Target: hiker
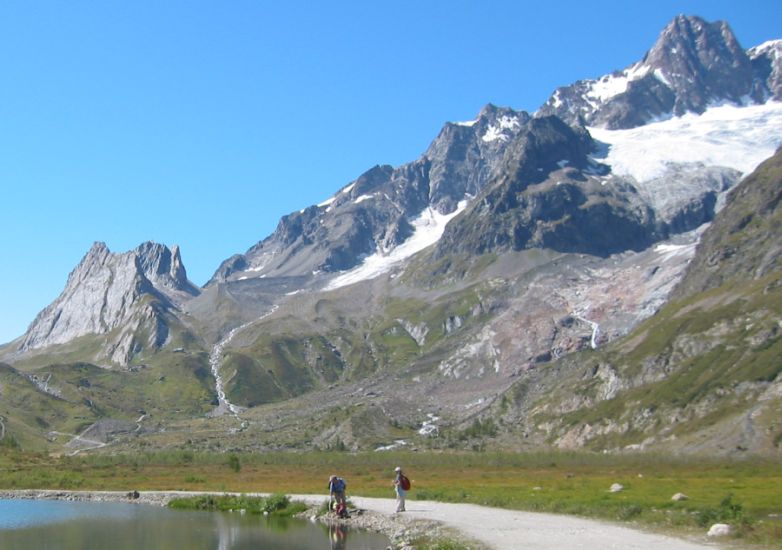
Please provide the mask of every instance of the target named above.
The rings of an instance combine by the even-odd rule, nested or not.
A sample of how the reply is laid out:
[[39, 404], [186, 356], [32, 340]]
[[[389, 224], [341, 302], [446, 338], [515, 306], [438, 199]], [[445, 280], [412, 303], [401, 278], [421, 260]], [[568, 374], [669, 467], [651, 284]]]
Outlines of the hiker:
[[403, 474], [401, 467], [396, 467], [395, 470], [396, 475], [393, 483], [396, 493], [396, 512], [405, 512], [405, 500], [407, 492], [410, 488], [410, 480]]
[[337, 511], [337, 515], [341, 517], [343, 513], [346, 514], [347, 510], [345, 493], [346, 487], [346, 483], [344, 479], [335, 475], [331, 475], [329, 481], [330, 502], [332, 499], [336, 504], [335, 510]]

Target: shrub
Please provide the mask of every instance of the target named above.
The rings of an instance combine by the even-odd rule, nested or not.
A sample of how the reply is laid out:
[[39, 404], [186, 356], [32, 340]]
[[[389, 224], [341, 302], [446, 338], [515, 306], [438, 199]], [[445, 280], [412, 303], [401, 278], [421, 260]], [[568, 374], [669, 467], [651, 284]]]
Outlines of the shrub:
[[717, 522], [726, 522], [738, 527], [746, 527], [751, 523], [750, 519], [746, 514], [742, 504], [733, 501], [733, 493], [726, 496], [720, 503], [718, 508], [706, 508], [696, 511], [695, 518], [696, 522], [699, 526], [704, 527]]
[[288, 508], [290, 504], [290, 500], [288, 496], [284, 494], [273, 494], [266, 499], [263, 507], [263, 511], [270, 513], [282, 510]]
[[241, 463], [238, 455], [234, 454], [230, 454], [228, 457], [227, 463], [230, 469], [238, 473], [241, 469]]
[[273, 494], [267, 498], [251, 497], [244, 495], [204, 495], [193, 497], [174, 499], [168, 505], [171, 509], [219, 511], [244, 510], [250, 514], [261, 514], [265, 513], [279, 515], [292, 515], [305, 510], [305, 505], [298, 503], [292, 503], [286, 494]]

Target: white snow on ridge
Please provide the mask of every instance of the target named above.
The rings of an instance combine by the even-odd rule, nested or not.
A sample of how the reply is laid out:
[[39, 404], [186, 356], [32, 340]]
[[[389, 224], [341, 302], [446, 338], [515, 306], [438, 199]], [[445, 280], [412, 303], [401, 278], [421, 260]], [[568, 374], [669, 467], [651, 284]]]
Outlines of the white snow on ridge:
[[507, 141], [508, 137], [504, 132], [507, 130], [512, 130], [520, 126], [518, 118], [505, 115], [498, 119], [496, 125], [493, 124], [488, 127], [486, 132], [482, 137], [483, 142], [489, 142], [497, 140]]
[[777, 39], [773, 40], [770, 40], [763, 43], [748, 50], [748, 55], [752, 60], [761, 55], [770, 53], [772, 58], [777, 58], [782, 50], [782, 39]]
[[441, 214], [431, 208], [426, 208], [411, 224], [414, 229], [414, 234], [404, 242], [386, 254], [378, 252], [368, 257], [358, 266], [337, 276], [324, 289], [331, 290], [350, 285], [364, 280], [368, 280], [387, 272], [407, 258], [429, 246], [437, 242], [441, 237], [448, 222], [467, 207], [468, 200], [459, 201], [456, 211], [449, 214]]
[[655, 69], [653, 73], [656, 79], [663, 83], [665, 85], [670, 88], [671, 86], [670, 82], [668, 80], [664, 74], [661, 69], [657, 68], [659, 69]]
[[[321, 207], [321, 208], [329, 205], [333, 203], [334, 202], [336, 197], [332, 197], [322, 202], [317, 204], [317, 207]], [[303, 211], [304, 210], [300, 211], [303, 212]]]
[[373, 198], [376, 195], [372, 194], [366, 194], [360, 196], [354, 200], [354, 204], [360, 204], [360, 203]]
[[507, 138], [502, 132], [502, 130], [495, 126], [490, 126], [482, 137], [483, 142], [491, 142], [499, 139], [502, 140], [506, 140]]
[[478, 121], [478, 119], [467, 121], [453, 122], [454, 125], [467, 127], [471, 127], [475, 125]]
[[553, 98], [553, 102], [552, 104], [554, 108], [558, 108], [562, 106], [563, 102], [561, 98], [560, 91], [561, 90], [557, 89], [554, 94]]
[[649, 66], [639, 63], [629, 68], [617, 75], [607, 75], [597, 80], [591, 82], [589, 90], [586, 94], [588, 98], [596, 101], [603, 102], [625, 92], [629, 83], [639, 79], [646, 75], [650, 70]]
[[743, 106], [725, 105], [712, 107], [701, 115], [690, 114], [626, 130], [608, 130], [600, 128], [588, 128], [593, 138], [609, 145], [607, 157], [595, 159], [609, 165], [615, 174], [632, 176], [639, 183], [650, 181], [663, 175], [666, 171], [668, 164], [702, 164], [708, 166], [721, 166], [733, 168], [746, 175], [754, 170], [762, 161], [771, 156], [782, 143], [782, 103], [772, 101], [762, 105]]

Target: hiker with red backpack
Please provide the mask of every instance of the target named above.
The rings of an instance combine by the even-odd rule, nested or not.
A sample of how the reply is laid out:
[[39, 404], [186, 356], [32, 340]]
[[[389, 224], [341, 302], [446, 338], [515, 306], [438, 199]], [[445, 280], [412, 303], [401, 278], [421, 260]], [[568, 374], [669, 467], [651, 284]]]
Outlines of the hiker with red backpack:
[[347, 518], [348, 516], [347, 505], [345, 493], [346, 489], [346, 483], [344, 479], [335, 475], [331, 475], [329, 481], [330, 505], [332, 501], [335, 503], [334, 510], [338, 518]]
[[403, 473], [401, 467], [396, 467], [395, 470], [396, 475], [393, 483], [396, 493], [396, 512], [405, 512], [405, 500], [407, 491], [409, 491], [411, 486], [410, 481]]

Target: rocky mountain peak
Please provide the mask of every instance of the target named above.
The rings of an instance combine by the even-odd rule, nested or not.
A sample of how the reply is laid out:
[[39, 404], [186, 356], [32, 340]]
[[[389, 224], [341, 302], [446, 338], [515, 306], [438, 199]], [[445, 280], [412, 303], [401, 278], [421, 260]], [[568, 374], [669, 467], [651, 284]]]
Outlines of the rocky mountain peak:
[[124, 341], [116, 344], [108, 355], [117, 363], [126, 363], [137, 346], [128, 327], [146, 328], [152, 346], [160, 346], [165, 342], [168, 331], [163, 320], [163, 312], [174, 308], [184, 300], [200, 292], [187, 278], [178, 247], [171, 248], [149, 241], [126, 253], [112, 253], [104, 242], [96, 242], [69, 276], [64, 290], [55, 301], [39, 313], [24, 336], [18, 351], [26, 351], [69, 342], [76, 338], [90, 334], [106, 335], [117, 329], [123, 329]]
[[488, 104], [473, 121], [446, 123], [438, 135], [419, 159], [398, 167], [378, 165], [368, 170], [327, 200], [283, 217], [272, 235], [255, 245], [243, 255], [232, 256], [222, 264], [209, 284], [228, 280], [277, 276], [309, 276], [313, 273], [342, 271], [352, 268], [372, 254], [386, 254], [413, 235], [415, 220], [427, 212], [448, 215], [456, 211], [460, 203], [477, 195], [491, 178], [497, 175], [507, 152], [519, 135], [525, 132], [532, 119], [527, 113]]
[[709, 23], [699, 17], [679, 15], [664, 29], [655, 44], [642, 61], [674, 91], [676, 97], [672, 114], [679, 115], [689, 112], [703, 112], [710, 102], [726, 100], [738, 103], [751, 94], [753, 78], [752, 69], [749, 59], [727, 23], [720, 21]]
[[640, 61], [623, 70], [592, 80], [581, 80], [569, 86], [559, 88], [539, 111], [539, 115], [555, 114], [571, 123], [612, 129], [637, 127], [657, 118], [669, 116], [679, 116], [689, 112], [702, 113], [712, 104], [721, 102], [744, 103], [748, 102], [763, 103], [770, 95], [768, 78], [773, 71], [766, 56], [754, 64], [739, 43], [728, 24], [722, 21], [708, 22], [699, 17], [679, 15], [665, 27], [654, 45]]
[[165, 289], [174, 292], [180, 292], [191, 295], [195, 295], [199, 293], [198, 289], [187, 279], [187, 274], [182, 261], [179, 247], [175, 245], [170, 249], [164, 245], [152, 242], [145, 242], [133, 251], [141, 270], [145, 276], [156, 288]]

